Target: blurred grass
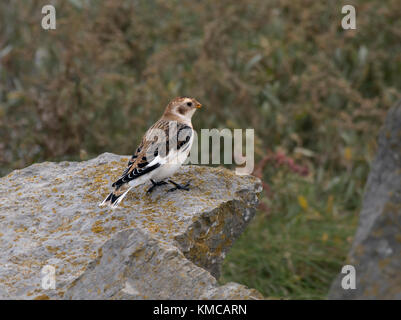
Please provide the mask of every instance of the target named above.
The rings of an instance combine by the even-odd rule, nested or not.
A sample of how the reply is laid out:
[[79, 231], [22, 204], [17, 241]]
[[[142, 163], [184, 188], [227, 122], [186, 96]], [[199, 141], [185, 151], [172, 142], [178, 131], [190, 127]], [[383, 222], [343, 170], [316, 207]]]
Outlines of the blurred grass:
[[[287, 177], [281, 186], [274, 185], [280, 191], [270, 203], [271, 213], [267, 215], [259, 211], [255, 218], [236, 243], [224, 262], [222, 283], [234, 280], [257, 289], [269, 298], [304, 299], [321, 299], [325, 297], [334, 276], [340, 271], [345, 259], [345, 255], [351, 243], [357, 221], [357, 216], [354, 211], [344, 212], [343, 199], [333, 199], [333, 193], [340, 198], [342, 193], [335, 193], [330, 190], [322, 191], [315, 183]], [[274, 193], [278, 190], [273, 187]]]
[[[401, 4], [400, 0], [336, 1], [289, 0], [187, 1], [139, 1], [117, 0], [89, 1], [81, 0], [53, 1], [57, 10], [57, 30], [45, 31], [41, 29], [41, 7], [49, 2], [42, 0], [17, 1], [2, 0], [0, 8], [0, 174], [43, 160], [85, 159], [106, 151], [122, 154], [130, 154], [146, 129], [158, 118], [167, 102], [177, 95], [195, 96], [206, 107], [193, 118], [195, 128], [255, 128], [257, 162], [270, 150], [282, 152], [310, 170], [306, 177], [300, 177], [284, 168], [271, 165], [264, 167], [261, 177], [271, 190], [270, 196], [261, 197], [262, 205], [255, 219], [233, 248], [225, 263], [221, 281], [237, 281], [256, 288], [269, 297], [290, 298], [324, 298], [331, 281], [342, 265], [356, 225], [362, 191], [376, 146], [376, 136], [387, 110], [401, 95]], [[357, 12], [357, 30], [343, 30], [340, 25], [342, 4], [354, 4]]]

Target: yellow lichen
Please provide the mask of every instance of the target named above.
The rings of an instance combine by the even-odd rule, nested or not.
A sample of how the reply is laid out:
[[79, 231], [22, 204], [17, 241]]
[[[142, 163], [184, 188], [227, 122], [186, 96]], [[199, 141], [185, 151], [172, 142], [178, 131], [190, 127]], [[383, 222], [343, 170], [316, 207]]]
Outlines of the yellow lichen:
[[45, 294], [41, 294], [43, 295], [40, 295], [34, 298], [34, 300], [50, 300], [50, 298]]
[[96, 233], [100, 233], [104, 231], [104, 229], [102, 225], [103, 223], [103, 221], [99, 220], [97, 221], [93, 224], [92, 229], [91, 227], [92, 232]]

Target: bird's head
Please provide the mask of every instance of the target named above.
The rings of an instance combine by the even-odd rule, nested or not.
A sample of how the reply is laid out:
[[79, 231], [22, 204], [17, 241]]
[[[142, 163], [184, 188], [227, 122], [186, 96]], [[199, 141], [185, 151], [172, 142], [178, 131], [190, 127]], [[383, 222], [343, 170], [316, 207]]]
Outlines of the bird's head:
[[[185, 120], [190, 121], [193, 115], [197, 109], [201, 108], [201, 105], [196, 99], [187, 97], [177, 97], [170, 102], [167, 106], [165, 111], [164, 116], [170, 118], [176, 118]], [[172, 119], [175, 120], [177, 119]]]

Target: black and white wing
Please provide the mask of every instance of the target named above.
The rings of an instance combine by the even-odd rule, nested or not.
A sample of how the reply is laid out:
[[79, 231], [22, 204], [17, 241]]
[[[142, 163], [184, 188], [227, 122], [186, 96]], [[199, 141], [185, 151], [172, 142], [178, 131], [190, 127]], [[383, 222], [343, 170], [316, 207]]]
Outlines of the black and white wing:
[[[159, 120], [148, 131], [134, 154], [130, 159], [126, 168], [120, 178], [111, 185], [117, 189], [124, 184], [136, 179], [149, 173], [166, 163], [170, 154], [170, 158], [174, 153], [183, 152], [189, 152], [189, 150], [193, 136], [193, 129], [187, 125], [182, 123], [176, 123], [176, 129], [170, 127], [171, 121]], [[155, 130], [157, 129], [161, 130], [158, 132]]]

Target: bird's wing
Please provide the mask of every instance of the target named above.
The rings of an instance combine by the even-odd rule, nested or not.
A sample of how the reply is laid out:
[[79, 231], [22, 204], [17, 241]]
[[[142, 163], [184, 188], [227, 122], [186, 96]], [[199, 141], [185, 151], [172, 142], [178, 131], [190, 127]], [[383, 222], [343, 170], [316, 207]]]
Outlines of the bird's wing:
[[152, 171], [166, 163], [166, 159], [170, 152], [178, 152], [187, 150], [190, 144], [192, 134], [192, 128], [184, 124], [176, 122], [176, 127], [170, 125], [172, 121], [159, 120], [147, 131], [135, 153], [128, 162], [128, 165], [121, 176], [112, 186], [118, 188], [122, 185], [131, 181]]

